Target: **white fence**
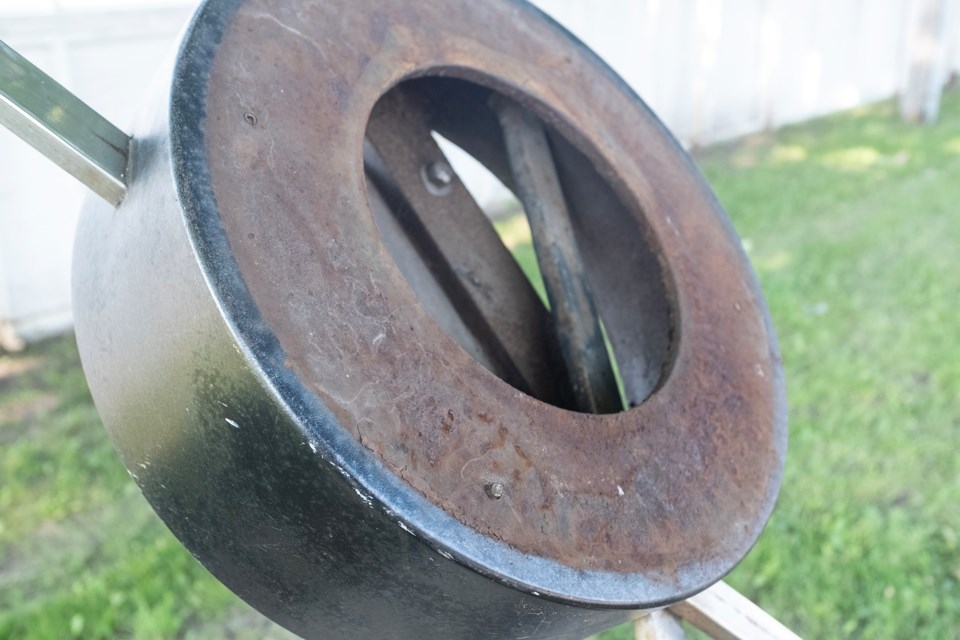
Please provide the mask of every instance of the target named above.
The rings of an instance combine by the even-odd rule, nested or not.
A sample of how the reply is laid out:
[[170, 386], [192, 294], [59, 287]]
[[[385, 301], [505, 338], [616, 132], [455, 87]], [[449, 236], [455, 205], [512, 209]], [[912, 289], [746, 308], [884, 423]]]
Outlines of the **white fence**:
[[[191, 11], [184, 5], [148, 10], [96, 12], [59, 10], [55, 3], [39, 0], [0, 0], [0, 38], [77, 94], [81, 98], [123, 129], [130, 121], [141, 95]], [[29, 340], [60, 331], [71, 326], [70, 295], [70, 267], [74, 229], [85, 188], [0, 126], [0, 348], [15, 346], [18, 336]], [[18, 10], [30, 14], [46, 10], [46, 15], [9, 15]]]
[[[904, 86], [916, 0], [540, 0], [536, 3], [596, 50], [636, 89], [685, 144], [698, 145], [894, 96]], [[192, 6], [182, 0], [1, 0], [0, 36], [121, 127], [127, 123], [151, 74], [170, 49]], [[0, 131], [0, 348], [5, 335], [14, 333], [29, 339], [68, 327], [70, 322], [69, 271], [73, 230], [84, 189], [6, 131]], [[947, 70], [960, 71], [960, 10], [953, 12]]]
[[[690, 145], [703, 144], [895, 96], [904, 85], [913, 22], [918, 4], [915, 0], [633, 0], [622, 1], [542, 0], [538, 4], [569, 26], [609, 62], [630, 83], [682, 141]], [[950, 31], [953, 45], [947, 66], [951, 71], [960, 71], [960, 11], [954, 11]]]

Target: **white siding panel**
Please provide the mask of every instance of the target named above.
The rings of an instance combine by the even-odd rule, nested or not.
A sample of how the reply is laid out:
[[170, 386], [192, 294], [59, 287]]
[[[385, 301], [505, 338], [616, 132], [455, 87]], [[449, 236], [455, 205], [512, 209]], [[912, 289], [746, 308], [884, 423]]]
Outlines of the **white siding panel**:
[[[11, 325], [18, 335], [29, 340], [60, 331], [71, 325], [70, 278], [73, 238], [80, 207], [87, 192], [82, 185], [5, 129], [0, 128], [0, 325]], [[120, 127], [128, 130], [132, 117], [150, 78], [174, 46], [176, 36], [191, 12], [182, 2], [180, 7], [113, 13], [16, 17], [0, 17], [0, 37]], [[11, 11], [23, 11], [25, 6], [12, 6]], [[38, 9], [49, 10], [45, 5], [37, 5]]]
[[[913, 0], [535, 0], [538, 5], [605, 58], [685, 145], [702, 144], [894, 96], [904, 84]], [[188, 0], [0, 0], [0, 36], [121, 127], [128, 127], [143, 90], [172, 47], [195, 2]], [[69, 269], [73, 231], [84, 188], [7, 132], [0, 130], [0, 325], [12, 322], [17, 331], [28, 338], [69, 326]], [[960, 0], [953, 0], [947, 72], [960, 74]], [[503, 198], [494, 185], [484, 188], [481, 172], [465, 168], [467, 182], [478, 182], [480, 197]]]

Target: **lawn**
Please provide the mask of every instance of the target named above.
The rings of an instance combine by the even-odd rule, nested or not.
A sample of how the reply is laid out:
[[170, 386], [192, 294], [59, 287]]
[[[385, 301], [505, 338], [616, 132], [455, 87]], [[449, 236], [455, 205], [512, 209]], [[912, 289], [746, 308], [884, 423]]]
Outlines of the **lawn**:
[[960, 119], [960, 95], [946, 96], [941, 123], [932, 128], [900, 124], [891, 102], [709, 150], [698, 159], [744, 241], [765, 292], [783, 352], [791, 416], [788, 461], [778, 507], [758, 545], [728, 581], [806, 637], [960, 638], [960, 376]]
[[[960, 305], [960, 94], [945, 97], [941, 122], [933, 128], [900, 124], [888, 102], [704, 150], [696, 157], [740, 233], [766, 293], [783, 352], [791, 411], [791, 442], [783, 488], [776, 512], [757, 546], [728, 580], [806, 638], [960, 638], [960, 337], [956, 318]], [[0, 356], [0, 638], [289, 638], [221, 587], [185, 552], [147, 507], [113, 452], [90, 401], [70, 335], [31, 347], [22, 354]], [[507, 220], [503, 230], [522, 262], [533, 257], [521, 225]], [[628, 628], [605, 633], [604, 640], [629, 638]]]

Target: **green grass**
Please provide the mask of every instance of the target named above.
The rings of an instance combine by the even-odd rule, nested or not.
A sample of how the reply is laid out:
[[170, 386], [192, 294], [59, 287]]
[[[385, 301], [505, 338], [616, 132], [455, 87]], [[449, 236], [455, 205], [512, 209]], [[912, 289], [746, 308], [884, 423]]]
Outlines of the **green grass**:
[[790, 412], [790, 444], [783, 486], [775, 513], [756, 547], [727, 580], [806, 638], [959, 638], [960, 628], [960, 270], [960, 94], [945, 95], [941, 122], [932, 128], [901, 124], [890, 102], [708, 149], [696, 158], [743, 239], [764, 290], [780, 340], [787, 377]]
[[791, 412], [790, 449], [779, 506], [758, 545], [729, 581], [807, 637], [960, 638], [960, 450], [960, 322], [960, 95], [945, 97], [941, 122], [935, 128], [902, 125], [891, 102], [786, 130], [774, 138], [757, 138], [704, 153], [699, 162], [749, 248], [778, 331], [786, 369]]
[[25, 354], [0, 356], [0, 638], [14, 639], [228, 637], [243, 638], [286, 637], [241, 603], [194, 560], [152, 513], [116, 456], [89, 397], [71, 335], [31, 347]]
[[[783, 488], [776, 511], [759, 543], [728, 581], [807, 638], [960, 638], [960, 387], [960, 211], [960, 95], [945, 96], [941, 121], [936, 127], [904, 126], [888, 103], [707, 149], [697, 157], [743, 239], [763, 286], [780, 339], [787, 374], [792, 438]], [[147, 507], [114, 454], [89, 399], [70, 337], [31, 347], [25, 354], [0, 356], [0, 638], [57, 638], [286, 637], [222, 588], [179, 545]], [[506, 221], [505, 237], [528, 269], [533, 255], [520, 223]], [[604, 640], [625, 640], [631, 636], [625, 627], [603, 634]]]

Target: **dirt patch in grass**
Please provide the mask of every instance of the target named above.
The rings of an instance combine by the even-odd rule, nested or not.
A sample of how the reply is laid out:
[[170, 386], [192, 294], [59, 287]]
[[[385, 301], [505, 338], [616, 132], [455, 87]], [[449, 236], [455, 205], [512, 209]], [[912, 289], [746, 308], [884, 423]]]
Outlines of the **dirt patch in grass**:
[[[34, 422], [41, 416], [50, 412], [59, 403], [59, 399], [56, 395], [47, 393], [39, 393], [30, 397], [15, 399], [3, 402], [0, 414], [0, 426], [15, 425], [27, 422]], [[0, 431], [0, 443], [4, 443], [6, 436]]]

